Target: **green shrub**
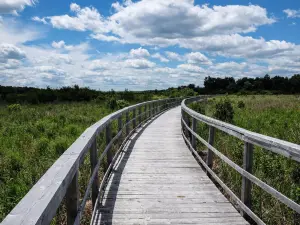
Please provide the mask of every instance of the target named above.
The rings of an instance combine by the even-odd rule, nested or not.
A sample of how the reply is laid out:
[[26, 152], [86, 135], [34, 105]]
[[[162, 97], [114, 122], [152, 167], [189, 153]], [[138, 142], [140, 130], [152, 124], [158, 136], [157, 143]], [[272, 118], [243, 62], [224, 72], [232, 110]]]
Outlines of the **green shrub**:
[[233, 107], [231, 103], [228, 99], [223, 99], [225, 100], [222, 100], [216, 104], [215, 109], [214, 117], [220, 120], [231, 123], [233, 122], [234, 111]]
[[54, 143], [54, 149], [56, 153], [56, 154], [60, 155], [64, 153], [66, 149], [70, 146], [69, 145], [67, 138], [63, 137], [59, 137], [61, 138], [56, 139]]
[[37, 144], [37, 148], [40, 154], [46, 154], [49, 146], [49, 139], [45, 137], [42, 137], [42, 138], [38, 140]]
[[129, 106], [131, 104], [127, 101], [122, 99], [123, 100], [117, 100], [117, 108], [120, 109], [124, 108]]
[[13, 104], [8, 106], [8, 110], [11, 112], [14, 112], [21, 111], [21, 105], [19, 104]]
[[238, 108], [241, 108], [239, 109], [245, 108], [245, 103], [243, 101], [239, 101], [238, 104]]
[[190, 108], [199, 113], [205, 115], [205, 106], [200, 103], [192, 103], [191, 105], [190, 103]]
[[112, 110], [114, 110], [118, 107], [117, 102], [117, 100], [113, 97], [111, 98], [107, 101], [107, 107]]

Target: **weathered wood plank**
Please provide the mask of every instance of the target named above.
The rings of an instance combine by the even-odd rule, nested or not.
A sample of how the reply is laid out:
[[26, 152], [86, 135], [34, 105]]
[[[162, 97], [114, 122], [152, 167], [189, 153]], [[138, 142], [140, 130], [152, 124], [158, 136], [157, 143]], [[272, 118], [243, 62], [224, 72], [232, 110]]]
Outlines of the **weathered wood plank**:
[[196, 224], [219, 223], [224, 222], [224, 224], [248, 224], [244, 219], [218, 189], [201, 168], [188, 149], [181, 136], [180, 117], [180, 109], [176, 108], [166, 112], [153, 121], [144, 129], [133, 137], [125, 150], [118, 160], [118, 164], [114, 166], [113, 171], [109, 180], [101, 203], [98, 207], [96, 214], [94, 224], [182, 224]]

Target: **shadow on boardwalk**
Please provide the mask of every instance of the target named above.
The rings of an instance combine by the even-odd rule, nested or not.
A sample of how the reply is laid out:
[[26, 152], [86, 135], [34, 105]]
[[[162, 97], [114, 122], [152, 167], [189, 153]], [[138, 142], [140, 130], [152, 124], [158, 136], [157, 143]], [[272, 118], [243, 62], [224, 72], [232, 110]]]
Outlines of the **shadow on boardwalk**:
[[[106, 181], [111, 182], [111, 185], [107, 185], [106, 190], [101, 197], [101, 201], [98, 205], [97, 211], [102, 213], [100, 213], [95, 216], [93, 224], [100, 224], [111, 225], [112, 223], [114, 206], [117, 199], [118, 191], [122, 175], [125, 168], [128, 160], [134, 148], [135, 144], [138, 139], [143, 133], [146, 128], [155, 120], [163, 114], [160, 114], [149, 121], [136, 131], [130, 138], [119, 155], [117, 160], [110, 175]], [[103, 196], [106, 195], [106, 197]]]

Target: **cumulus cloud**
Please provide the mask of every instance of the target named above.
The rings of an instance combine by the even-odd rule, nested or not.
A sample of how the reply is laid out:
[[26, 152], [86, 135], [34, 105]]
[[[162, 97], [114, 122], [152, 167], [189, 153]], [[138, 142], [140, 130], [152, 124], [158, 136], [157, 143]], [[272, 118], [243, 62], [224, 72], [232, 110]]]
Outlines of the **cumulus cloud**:
[[143, 58], [151, 56], [150, 55], [150, 54], [147, 49], [141, 48], [141, 47], [137, 49], [131, 49], [130, 52], [130, 56], [135, 58], [135, 57], [139, 58]]
[[182, 61], [183, 59], [180, 55], [174, 52], [166, 51], [165, 53], [168, 59], [178, 61]]
[[74, 46], [70, 45], [66, 45], [64, 41], [62, 40], [58, 42], [53, 41], [52, 43], [52, 47], [58, 49], [63, 49], [70, 50], [74, 49]]
[[212, 63], [206, 56], [199, 52], [192, 52], [186, 55], [187, 61], [190, 64], [202, 64], [211, 65]]
[[151, 61], [144, 59], [127, 59], [129, 60], [125, 60], [124, 65], [125, 63], [125, 66], [137, 69], [143, 69], [150, 68], [155, 66], [155, 63], [151, 62]]
[[288, 18], [300, 18], [300, 9], [298, 10], [288, 9], [286, 9], [282, 11], [287, 15]]
[[4, 0], [0, 1], [0, 14], [11, 14], [18, 15], [18, 11], [19, 12], [23, 11], [26, 6], [34, 6], [37, 1], [38, 0]]
[[176, 67], [186, 71], [194, 73], [201, 73], [206, 71], [202, 68], [198, 66], [190, 64], [181, 64]]
[[85, 31], [89, 30], [94, 32], [97, 33], [106, 32], [108, 31], [108, 27], [107, 22], [100, 14], [96, 8], [92, 7], [86, 7], [82, 8], [78, 5], [74, 3], [70, 3], [70, 9], [71, 13], [75, 14], [74, 16], [70, 16], [66, 14], [65, 15], [55, 16], [50, 16], [41, 18], [37, 17], [34, 17], [33, 20], [44, 23], [49, 23], [55, 28], [61, 29], [65, 29], [79, 31]]
[[20, 60], [25, 58], [26, 56], [25, 52], [19, 48], [11, 44], [2, 43], [1, 45], [0, 43], [0, 62], [7, 62], [7, 60], [11, 59]]
[[217, 6], [210, 7], [207, 5], [195, 5], [194, 1], [186, 0], [179, 1], [175, 0], [143, 0], [131, 4], [127, 6], [118, 7], [118, 12], [109, 17], [111, 21], [115, 22], [113, 28], [116, 33], [123, 37], [133, 36], [137, 38], [149, 38], [162, 37], [172, 39], [176, 38], [206, 36], [216, 34], [222, 34], [245, 33], [255, 31], [258, 26], [275, 23], [274, 19], [268, 17], [266, 9], [256, 5], [251, 5], [245, 6], [239, 5]]
[[159, 53], [156, 53], [154, 54], [150, 57], [158, 59], [162, 62], [168, 62], [170, 61]]
[[214, 65], [214, 69], [216, 69], [221, 71], [225, 71], [236, 70], [241, 71], [246, 68], [247, 64], [247, 63], [244, 62], [240, 63], [235, 62], [231, 61], [232, 62], [217, 63], [219, 64]]

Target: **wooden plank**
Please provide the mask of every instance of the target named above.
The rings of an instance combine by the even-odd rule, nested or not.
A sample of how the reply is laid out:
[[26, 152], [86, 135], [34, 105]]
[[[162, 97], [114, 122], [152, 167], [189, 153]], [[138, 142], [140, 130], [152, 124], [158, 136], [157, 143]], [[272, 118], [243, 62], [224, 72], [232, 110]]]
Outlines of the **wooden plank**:
[[224, 222], [224, 224], [248, 224], [244, 219], [218, 189], [201, 168], [188, 149], [181, 135], [180, 117], [180, 109], [177, 107], [166, 112], [158, 117], [153, 121], [140, 133], [136, 133], [131, 139], [118, 160], [119, 163], [114, 166], [100, 205], [95, 212], [93, 224], [103, 224], [107, 223], [114, 224], [181, 224], [185, 223], [196, 224], [219, 223]]

